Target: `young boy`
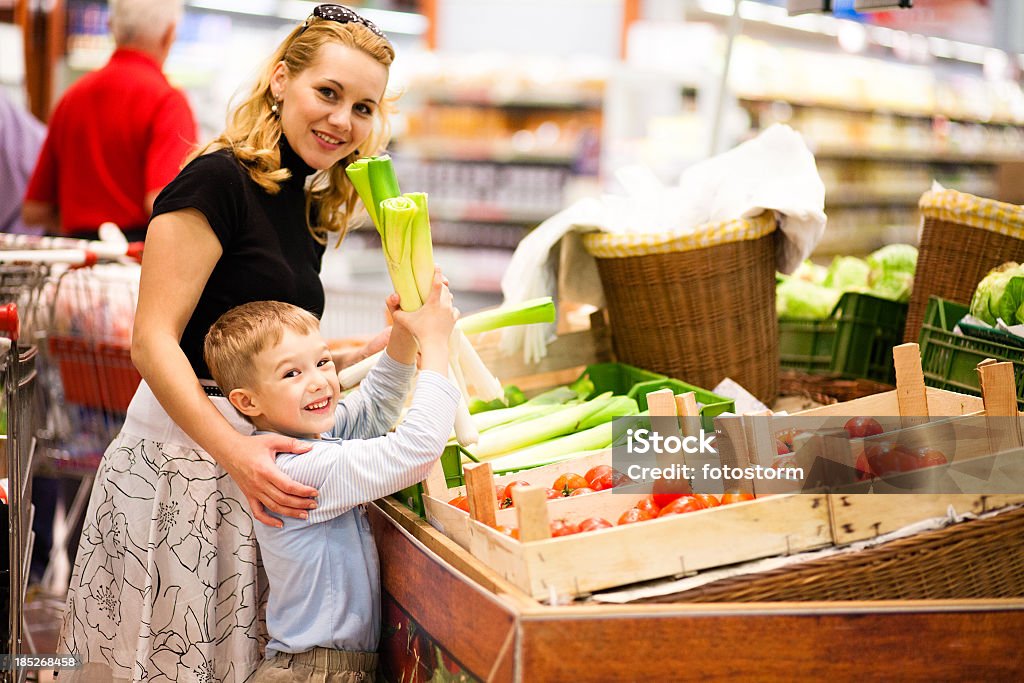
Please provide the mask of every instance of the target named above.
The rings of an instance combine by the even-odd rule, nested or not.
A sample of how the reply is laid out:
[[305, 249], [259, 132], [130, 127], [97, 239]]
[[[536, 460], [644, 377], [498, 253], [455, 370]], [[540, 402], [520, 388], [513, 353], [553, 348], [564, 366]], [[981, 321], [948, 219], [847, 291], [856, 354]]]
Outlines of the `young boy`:
[[[378, 560], [364, 504], [423, 480], [442, 451], [452, 429], [459, 392], [447, 378], [448, 340], [458, 315], [451, 302], [451, 295], [438, 269], [429, 300], [416, 312], [401, 312], [396, 294], [387, 300], [395, 322], [385, 355], [362, 383], [359, 390], [339, 402], [340, 386], [329, 348], [319, 333], [319, 321], [306, 311], [279, 302], [255, 302], [230, 309], [209, 329], [203, 352], [215, 380], [237, 410], [250, 419], [258, 430], [275, 432], [316, 442], [311, 450], [302, 454], [280, 454], [277, 466], [294, 480], [318, 489], [317, 507], [303, 520], [283, 516], [281, 529], [256, 523], [256, 533], [269, 581], [267, 659], [258, 670], [255, 681], [373, 681], [376, 665], [380, 623]], [[421, 371], [409, 412], [393, 433], [388, 433], [400, 414], [415, 368], [418, 341]]]

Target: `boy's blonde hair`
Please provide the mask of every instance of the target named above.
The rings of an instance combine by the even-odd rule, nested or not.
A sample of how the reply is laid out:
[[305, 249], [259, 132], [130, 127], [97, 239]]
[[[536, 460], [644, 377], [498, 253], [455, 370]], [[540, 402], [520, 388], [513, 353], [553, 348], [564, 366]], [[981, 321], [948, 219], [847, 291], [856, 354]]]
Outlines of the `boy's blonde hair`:
[[[311, 17], [306, 22], [292, 30], [263, 66], [254, 85], [229, 114], [227, 127], [219, 137], [191, 154], [185, 163], [198, 156], [221, 149], [229, 149], [246, 168], [252, 180], [272, 195], [280, 191], [280, 183], [290, 177], [290, 171], [281, 167], [278, 143], [282, 133], [280, 118], [271, 110], [276, 101], [270, 88], [275, 66], [283, 61], [290, 76], [295, 77], [314, 63], [324, 45], [334, 43], [362, 51], [389, 69], [396, 54], [389, 41], [357, 22], [346, 23]], [[307, 224], [310, 232], [321, 244], [326, 244], [328, 234], [337, 232], [342, 239], [354, 218], [357, 194], [344, 169], [360, 156], [373, 156], [385, 151], [390, 137], [389, 115], [393, 108], [394, 98], [385, 97], [375, 112], [373, 132], [360, 148], [330, 168], [316, 173], [307, 193]], [[317, 225], [308, 224], [312, 204], [317, 206]]]
[[254, 360], [258, 354], [280, 342], [286, 329], [301, 334], [318, 333], [320, 322], [312, 313], [291, 304], [274, 301], [257, 301], [235, 307], [220, 316], [207, 332], [204, 342], [204, 358], [215, 381], [225, 395], [236, 389], [252, 387], [256, 378], [254, 374]]

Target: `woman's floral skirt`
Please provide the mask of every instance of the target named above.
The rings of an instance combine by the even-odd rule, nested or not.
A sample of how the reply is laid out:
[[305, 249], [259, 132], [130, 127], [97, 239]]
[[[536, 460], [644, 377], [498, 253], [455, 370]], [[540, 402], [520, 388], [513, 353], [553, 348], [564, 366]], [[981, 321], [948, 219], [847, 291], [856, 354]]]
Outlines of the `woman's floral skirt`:
[[108, 448], [96, 476], [72, 575], [59, 646], [60, 651], [74, 653], [87, 665], [78, 672], [62, 671], [58, 681], [145, 681], [149, 683], [238, 683], [249, 680], [261, 662], [266, 641], [264, 618], [266, 587], [247, 502], [231, 478], [204, 451], [181, 444], [173, 444], [131, 434], [127, 427]]

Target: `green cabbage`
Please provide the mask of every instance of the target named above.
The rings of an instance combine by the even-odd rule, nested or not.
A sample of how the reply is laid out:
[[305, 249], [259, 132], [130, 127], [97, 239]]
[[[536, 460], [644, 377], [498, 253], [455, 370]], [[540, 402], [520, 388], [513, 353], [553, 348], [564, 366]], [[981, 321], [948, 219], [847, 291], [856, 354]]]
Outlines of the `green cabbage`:
[[836, 256], [829, 267], [823, 283], [824, 286], [846, 291], [867, 287], [870, 269], [867, 262], [859, 258], [851, 256]]
[[788, 319], [822, 320], [830, 316], [842, 293], [837, 290], [796, 278], [790, 277], [777, 285], [776, 294], [776, 308], [778, 317]]
[[906, 244], [893, 244], [880, 248], [866, 258], [870, 269], [868, 280], [869, 293], [880, 297], [902, 302], [909, 301], [912, 288], [918, 253], [914, 246]]
[[990, 325], [995, 325], [998, 317], [1008, 325], [1024, 324], [1024, 267], [1014, 262], [1007, 262], [989, 272], [977, 286], [970, 304], [970, 314], [984, 321]]

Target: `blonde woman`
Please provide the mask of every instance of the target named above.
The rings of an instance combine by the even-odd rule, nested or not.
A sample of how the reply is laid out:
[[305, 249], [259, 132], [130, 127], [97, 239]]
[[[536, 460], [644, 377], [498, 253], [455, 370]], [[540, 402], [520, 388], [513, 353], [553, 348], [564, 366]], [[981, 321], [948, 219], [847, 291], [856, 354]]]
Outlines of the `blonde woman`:
[[[345, 232], [353, 213], [356, 194], [343, 169], [358, 156], [383, 151], [388, 139], [386, 88], [394, 51], [386, 37], [370, 22], [340, 5], [321, 5], [278, 46], [249, 95], [232, 111], [225, 133], [197, 153], [157, 198], [148, 231], [131, 354], [143, 378], [119, 437], [110, 445], [97, 474], [72, 577], [60, 646], [84, 661], [71, 680], [244, 682], [260, 664], [266, 637], [262, 613], [265, 583], [259, 569], [252, 520], [280, 528], [282, 522], [266, 512], [303, 519], [316, 505], [316, 490], [287, 478], [275, 465], [276, 453], [308, 450], [302, 442], [280, 435], [256, 435], [215, 386], [202, 355], [203, 337], [215, 319], [232, 307], [255, 300], [278, 300], [321, 315], [325, 297], [318, 275], [328, 234]], [[387, 341], [382, 337], [363, 353], [373, 352]]]

